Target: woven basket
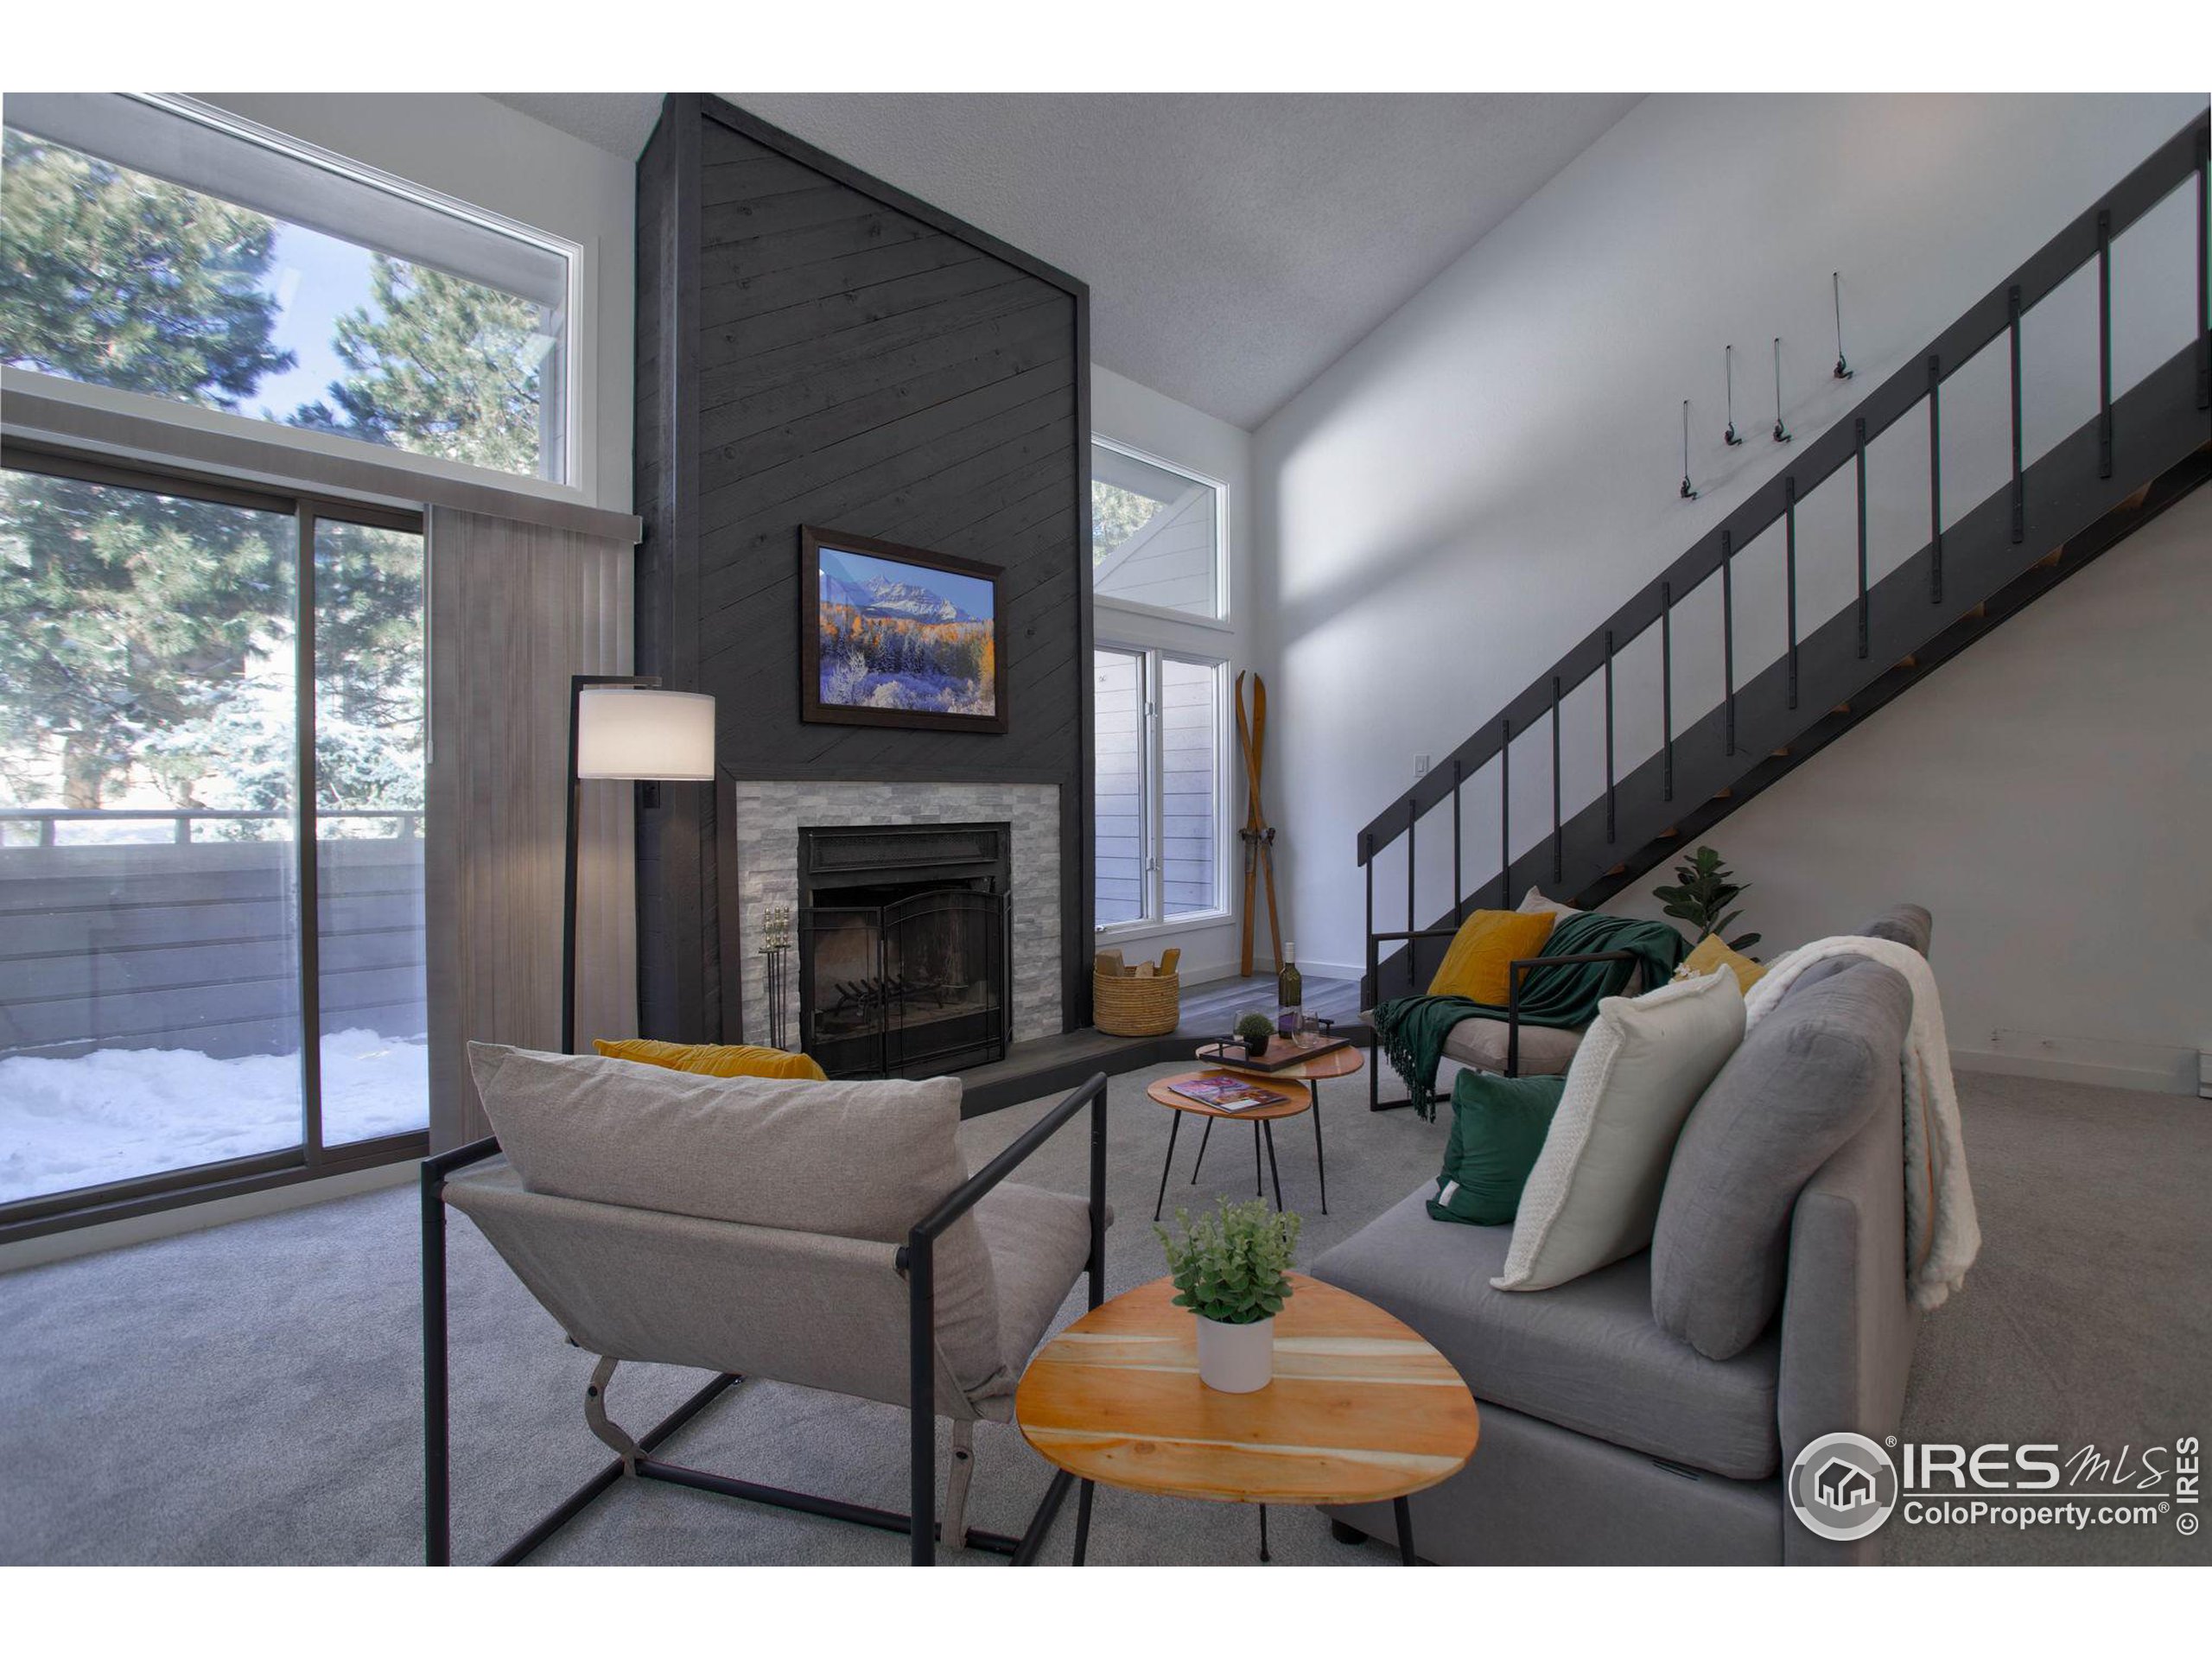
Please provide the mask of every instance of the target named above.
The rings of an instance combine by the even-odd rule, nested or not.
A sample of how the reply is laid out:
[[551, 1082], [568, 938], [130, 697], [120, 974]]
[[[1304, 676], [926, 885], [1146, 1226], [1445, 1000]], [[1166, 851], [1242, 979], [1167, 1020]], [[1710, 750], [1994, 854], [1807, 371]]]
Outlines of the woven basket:
[[1179, 1023], [1179, 976], [1173, 974], [1147, 977], [1114, 976], [1094, 973], [1094, 1023], [1097, 1030], [1107, 1034], [1128, 1037], [1166, 1035], [1174, 1031]]

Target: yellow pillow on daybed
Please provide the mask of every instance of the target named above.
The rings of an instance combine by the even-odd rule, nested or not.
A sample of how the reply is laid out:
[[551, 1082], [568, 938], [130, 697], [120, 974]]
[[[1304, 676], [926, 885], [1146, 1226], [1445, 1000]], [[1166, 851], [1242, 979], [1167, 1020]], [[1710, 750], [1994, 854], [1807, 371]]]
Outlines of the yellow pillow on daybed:
[[1677, 970], [1675, 978], [1702, 977], [1726, 965], [1736, 975], [1740, 991], [1746, 995], [1768, 970], [1767, 967], [1729, 948], [1717, 935], [1708, 935], [1695, 946]]
[[1531, 914], [1509, 911], [1478, 910], [1468, 916], [1455, 936], [1427, 990], [1430, 995], [1460, 995], [1486, 1005], [1503, 1007], [1508, 1002], [1510, 963], [1538, 956], [1559, 918], [1549, 913]]

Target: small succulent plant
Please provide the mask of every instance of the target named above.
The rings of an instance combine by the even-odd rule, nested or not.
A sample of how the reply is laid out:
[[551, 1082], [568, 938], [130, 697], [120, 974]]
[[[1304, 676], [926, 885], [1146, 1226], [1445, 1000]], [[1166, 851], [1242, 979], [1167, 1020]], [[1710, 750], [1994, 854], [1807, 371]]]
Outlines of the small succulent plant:
[[1177, 1291], [1173, 1304], [1220, 1324], [1246, 1325], [1274, 1318], [1293, 1294], [1287, 1275], [1302, 1221], [1295, 1212], [1272, 1212], [1262, 1199], [1231, 1205], [1224, 1198], [1194, 1220], [1185, 1209], [1175, 1212], [1181, 1237], [1155, 1224]]
[[1234, 1029], [1236, 1036], [1250, 1045], [1264, 1045], [1275, 1033], [1275, 1024], [1263, 1014], [1255, 1012], [1244, 1014], [1237, 1021]]

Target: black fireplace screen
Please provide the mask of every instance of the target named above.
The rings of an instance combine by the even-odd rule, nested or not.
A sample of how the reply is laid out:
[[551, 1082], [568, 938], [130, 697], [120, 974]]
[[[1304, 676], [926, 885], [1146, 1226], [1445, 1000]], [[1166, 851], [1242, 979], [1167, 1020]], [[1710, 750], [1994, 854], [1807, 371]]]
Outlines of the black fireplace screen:
[[[799, 913], [799, 988], [804, 1047], [833, 1077], [933, 1075], [1003, 1058], [1008, 1034], [1007, 900], [997, 867], [979, 875], [969, 860], [932, 871], [916, 864], [931, 849], [918, 844], [901, 849], [897, 868], [853, 869], [849, 857], [810, 844], [805, 861], [828, 885], [807, 891]], [[810, 843], [830, 832], [812, 831]]]

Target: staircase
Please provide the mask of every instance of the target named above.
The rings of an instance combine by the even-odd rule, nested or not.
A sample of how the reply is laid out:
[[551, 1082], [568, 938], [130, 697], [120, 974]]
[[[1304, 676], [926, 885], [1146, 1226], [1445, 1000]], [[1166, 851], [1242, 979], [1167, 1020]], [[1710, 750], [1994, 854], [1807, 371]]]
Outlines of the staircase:
[[[1599, 906], [1961, 651], [2097, 557], [2212, 475], [2212, 332], [2207, 329], [2208, 119], [2202, 117], [2172, 138], [1820, 437], [1793, 450], [1774, 476], [1361, 830], [1369, 941], [1363, 1005], [1425, 986], [1456, 923], [1476, 905], [1510, 908], [1530, 885], [1580, 909]], [[2196, 221], [2196, 339], [2116, 399], [2112, 393], [2110, 247], [2113, 240], [2183, 184], [2193, 185]], [[2100, 411], [2032, 462], [2023, 465], [2021, 319], [2077, 271], [2094, 264], [2098, 272]], [[1943, 384], [1984, 348], [2009, 335], [2012, 479], [1948, 525], [1942, 474]], [[1868, 581], [1866, 447], [1895, 423], [1924, 418], [1929, 434], [1929, 540], [1896, 569]], [[1800, 631], [1798, 503], [1845, 467], [1856, 471], [1857, 599]], [[1777, 524], [1783, 529], [1788, 646], [1779, 658], [1738, 683], [1734, 559]], [[1675, 616], [1690, 594], [1719, 576], [1722, 695], [1714, 706], [1676, 727]], [[1623, 652], [1657, 630], [1663, 741], [1649, 758], [1615, 775], [1616, 664]], [[1602, 716], [1603, 789], [1563, 811], [1561, 706], [1594, 678]], [[1525, 773], [1530, 746], [1548, 744], [1551, 833], [1516, 851], [1511, 836], [1516, 748]], [[1500, 802], [1503, 870], [1463, 870], [1463, 795], [1475, 785]], [[1452, 906], [1424, 917], [1421, 910], [1421, 840], [1450, 836]], [[1404, 842], [1404, 920], [1377, 919], [1376, 863]], [[1575, 747], [1596, 748], [1598, 733], [1579, 732]]]

